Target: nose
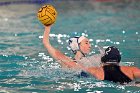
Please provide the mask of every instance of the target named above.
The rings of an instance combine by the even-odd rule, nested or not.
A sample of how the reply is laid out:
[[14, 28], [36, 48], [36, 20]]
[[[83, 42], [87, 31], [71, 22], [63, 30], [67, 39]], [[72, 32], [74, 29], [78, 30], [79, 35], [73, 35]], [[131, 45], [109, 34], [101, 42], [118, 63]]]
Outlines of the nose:
[[91, 49], [91, 45], [90, 43], [88, 48]]

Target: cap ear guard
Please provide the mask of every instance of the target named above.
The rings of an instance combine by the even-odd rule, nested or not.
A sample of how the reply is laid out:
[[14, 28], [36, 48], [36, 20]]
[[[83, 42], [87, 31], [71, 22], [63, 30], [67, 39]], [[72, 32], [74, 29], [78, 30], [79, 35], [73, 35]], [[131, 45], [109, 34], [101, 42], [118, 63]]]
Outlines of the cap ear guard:
[[80, 37], [73, 37], [75, 38], [71, 38], [69, 41], [69, 46], [71, 47], [72, 51], [76, 51], [79, 50], [78, 39]]
[[80, 51], [80, 47], [79, 44], [80, 44], [82, 40], [87, 39], [83, 36], [78, 37], [80, 36], [76, 36], [76, 37], [69, 39], [69, 45], [74, 53], [77, 53], [75, 52]]

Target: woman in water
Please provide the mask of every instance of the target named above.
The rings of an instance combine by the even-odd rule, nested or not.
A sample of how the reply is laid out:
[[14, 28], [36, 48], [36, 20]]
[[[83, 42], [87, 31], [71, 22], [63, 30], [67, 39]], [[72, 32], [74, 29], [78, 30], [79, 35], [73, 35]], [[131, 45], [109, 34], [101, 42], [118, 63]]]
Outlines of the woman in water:
[[[121, 56], [119, 50], [115, 47], [109, 47], [106, 49], [104, 54], [102, 58], [101, 57], [102, 65], [103, 66], [97, 67], [89, 67], [85, 66], [82, 64], [77, 62], [69, 57], [66, 56], [58, 50], [56, 49], [50, 44], [49, 39], [49, 35], [51, 27], [52, 26], [46, 26], [45, 29], [43, 40], [44, 45], [47, 49], [51, 56], [57, 60], [62, 64], [60, 65], [66, 66], [72, 68], [76, 68], [84, 70], [84, 71], [89, 73], [99, 80], [106, 80], [115, 82], [124, 83], [128, 83], [135, 79], [140, 78], [140, 69], [136, 67], [124, 66], [119, 66], [120, 60], [121, 60]], [[82, 39], [79, 38], [79, 40], [77, 39], [79, 49], [75, 49], [76, 50], [75, 55], [75, 59], [77, 60], [81, 60], [85, 55], [86, 54], [90, 52], [91, 45], [90, 44], [88, 39], [84, 37], [81, 37]], [[74, 51], [74, 49], [72, 50]], [[70, 42], [71, 44], [71, 41]]]
[[[56, 49], [50, 44], [49, 39], [49, 35], [51, 30], [51, 26], [45, 26], [45, 29], [43, 39], [43, 43], [44, 45], [47, 49], [50, 55], [59, 62], [61, 62], [59, 63], [63, 66], [61, 67], [70, 66], [64, 63], [67, 62], [71, 62], [72, 61], [82, 64], [87, 67], [91, 67], [96, 66], [96, 67], [98, 66], [99, 68], [101, 61], [101, 54], [97, 54], [92, 56], [86, 57], [86, 55], [90, 52], [91, 46], [88, 38], [84, 37], [85, 36], [71, 38], [69, 41], [69, 44], [72, 50], [75, 55], [76, 56], [72, 59], [69, 57], [63, 54], [63, 53]], [[101, 49], [100, 51], [102, 52]], [[70, 64], [72, 63], [68, 63]]]
[[101, 80], [105, 80], [112, 81], [116, 83], [118, 82], [122, 84], [131, 82], [131, 81], [135, 79], [140, 78], [140, 69], [136, 67], [124, 66], [120, 66], [119, 64], [121, 60], [121, 56], [119, 51], [116, 47], [112, 46], [110, 47], [108, 47], [105, 51], [104, 55], [101, 59], [102, 63], [102, 66], [101, 67], [97, 67], [85, 68], [86, 71], [90, 73], [98, 79]]
[[[86, 72], [90, 73], [93, 76], [99, 80], [105, 80], [115, 82], [115, 83], [126, 84], [136, 79], [140, 79], [140, 69], [136, 67], [132, 66], [134, 67], [126, 66], [121, 66], [119, 65], [121, 58], [120, 52], [119, 51], [116, 47], [112, 46], [110, 47], [108, 47], [105, 51], [104, 55], [101, 59], [102, 62], [102, 66], [98, 67], [86, 67], [80, 64], [77, 64], [73, 62], [69, 62], [71, 63], [70, 66], [72, 67], [76, 67], [85, 71]], [[65, 63], [67, 63], [66, 61]]]

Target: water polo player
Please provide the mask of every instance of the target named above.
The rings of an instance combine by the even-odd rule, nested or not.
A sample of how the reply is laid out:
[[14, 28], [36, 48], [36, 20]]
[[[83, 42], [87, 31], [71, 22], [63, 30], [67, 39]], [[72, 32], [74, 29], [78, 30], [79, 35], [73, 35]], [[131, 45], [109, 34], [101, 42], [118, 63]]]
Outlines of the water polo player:
[[[126, 84], [136, 79], [139, 79], [140, 77], [140, 69], [136, 67], [132, 66], [134, 67], [126, 66], [120, 66], [119, 64], [121, 60], [121, 56], [119, 51], [116, 47], [112, 46], [113, 47], [108, 47], [105, 51], [104, 55], [101, 59], [102, 63], [102, 66], [100, 67], [93, 67], [87, 68], [80, 64], [75, 64], [75, 66], [76, 66], [83, 69], [85, 71], [89, 73], [95, 77], [99, 80], [105, 80], [115, 82], [115, 83]], [[71, 64], [73, 63], [74, 66], [74, 63], [75, 62], [71, 62]]]
[[[74, 62], [84, 65], [86, 67], [92, 67], [94, 66], [99, 67], [101, 63], [101, 54], [97, 54], [92, 56], [86, 57], [86, 55], [90, 52], [91, 48], [90, 42], [89, 42], [88, 38], [84, 37], [85, 36], [70, 38], [69, 43], [69, 44], [72, 50], [75, 55], [76, 56], [72, 59], [69, 57], [65, 55], [61, 52], [53, 47], [50, 43], [49, 40], [49, 36], [51, 28], [51, 26], [45, 26], [45, 30], [43, 38], [43, 43], [44, 45], [47, 49], [50, 55], [59, 62], [62, 66], [63, 67], [71, 67], [70, 64], [72, 65], [71, 62], [71, 61]], [[83, 75], [81, 76], [87, 77], [88, 75], [86, 73], [82, 71], [81, 75], [79, 76]], [[74, 69], [74, 66], [72, 66], [73, 67]]]

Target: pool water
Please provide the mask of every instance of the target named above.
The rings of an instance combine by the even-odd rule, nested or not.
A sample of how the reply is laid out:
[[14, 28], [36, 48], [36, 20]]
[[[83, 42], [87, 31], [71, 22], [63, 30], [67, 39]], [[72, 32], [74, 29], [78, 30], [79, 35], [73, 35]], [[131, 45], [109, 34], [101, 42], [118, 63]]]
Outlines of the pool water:
[[[0, 8], [0, 93], [65, 93], [63, 92], [71, 93], [75, 92], [80, 93], [140, 93], [140, 85], [134, 85], [136, 84], [128, 85], [123, 85], [115, 84], [111, 82], [97, 80], [93, 77], [85, 78], [79, 78], [76, 76], [78, 72], [73, 71], [66, 69], [62, 69], [58, 62], [57, 62], [49, 55], [47, 51], [44, 47], [42, 41], [43, 34], [44, 28], [42, 24], [37, 20], [36, 14], [41, 4], [28, 4], [23, 3], [21, 4], [15, 4], [1, 5]], [[99, 53], [97, 45], [101, 46], [105, 48], [108, 46], [115, 46], [119, 48], [122, 54], [122, 58], [121, 65], [127, 65], [140, 67], [139, 60], [140, 62], [140, 25], [140, 8], [139, 6], [140, 2], [111, 2], [95, 2], [88, 0], [90, 1], [73, 1], [66, 5], [66, 1], [56, 1], [50, 2], [57, 8], [58, 14], [57, 20], [52, 29], [50, 36], [50, 40], [52, 45], [60, 50], [68, 56], [73, 57], [73, 53], [69, 49], [67, 41], [71, 37], [79, 35], [83, 35], [87, 36], [90, 40], [92, 47], [91, 55]]]

